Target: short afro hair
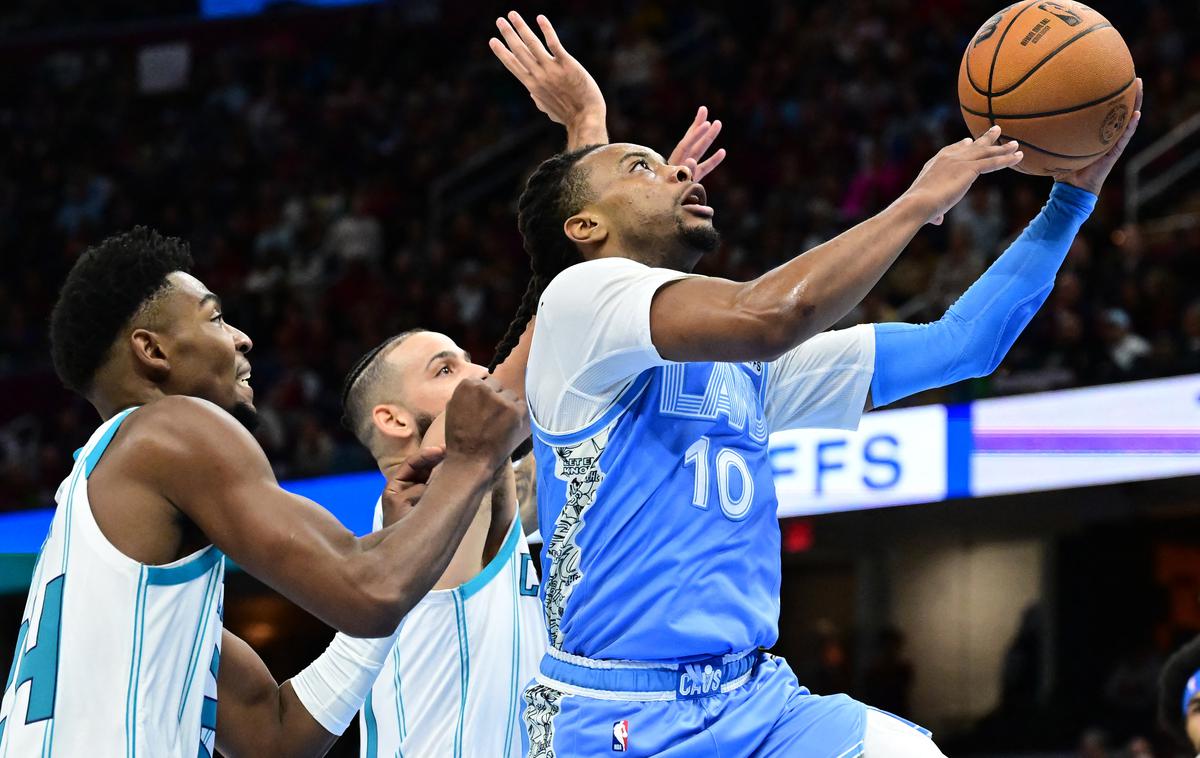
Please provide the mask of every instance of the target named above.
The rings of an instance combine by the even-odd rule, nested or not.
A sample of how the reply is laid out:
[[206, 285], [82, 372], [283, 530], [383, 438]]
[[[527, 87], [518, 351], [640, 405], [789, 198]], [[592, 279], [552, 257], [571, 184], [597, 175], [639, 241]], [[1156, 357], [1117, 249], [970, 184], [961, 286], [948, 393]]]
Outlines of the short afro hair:
[[75, 263], [66, 278], [50, 318], [50, 335], [52, 359], [59, 378], [67, 388], [85, 395], [91, 391], [95, 375], [107, 358], [115, 340], [125, 326], [141, 308], [168, 287], [167, 275], [177, 271], [190, 272], [193, 262], [187, 243], [178, 238], [166, 237], [147, 227], [138, 226], [129, 231], [112, 236], [86, 250]]
[[1182, 698], [1189, 679], [1200, 667], [1200, 635], [1186, 644], [1172, 655], [1163, 666], [1159, 682], [1159, 692], [1158, 715], [1161, 726], [1171, 735], [1191, 747], [1187, 734], [1182, 708]]

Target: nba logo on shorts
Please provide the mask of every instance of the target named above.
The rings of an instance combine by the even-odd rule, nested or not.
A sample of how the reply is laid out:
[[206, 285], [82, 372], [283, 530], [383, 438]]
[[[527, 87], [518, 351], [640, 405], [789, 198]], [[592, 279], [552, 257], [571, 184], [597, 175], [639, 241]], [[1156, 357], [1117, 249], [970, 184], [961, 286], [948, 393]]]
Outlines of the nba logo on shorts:
[[626, 752], [628, 747], [629, 722], [625, 720], [614, 722], [612, 733], [612, 751], [617, 752]]

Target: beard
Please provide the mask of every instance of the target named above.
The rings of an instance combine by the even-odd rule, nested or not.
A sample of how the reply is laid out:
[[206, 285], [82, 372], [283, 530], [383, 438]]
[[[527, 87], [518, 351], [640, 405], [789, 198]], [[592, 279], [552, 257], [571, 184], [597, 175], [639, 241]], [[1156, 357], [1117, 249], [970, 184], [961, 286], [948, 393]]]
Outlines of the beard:
[[676, 218], [677, 237], [686, 249], [703, 255], [714, 252], [720, 246], [721, 238], [719, 231], [712, 224], [696, 226], [685, 225], [682, 219]]
[[415, 420], [420, 439], [424, 440], [427, 433], [434, 420], [433, 416], [427, 413], [416, 413]]
[[256, 431], [260, 423], [260, 416], [253, 406], [247, 403], [237, 403], [229, 412], [231, 416], [252, 434]]

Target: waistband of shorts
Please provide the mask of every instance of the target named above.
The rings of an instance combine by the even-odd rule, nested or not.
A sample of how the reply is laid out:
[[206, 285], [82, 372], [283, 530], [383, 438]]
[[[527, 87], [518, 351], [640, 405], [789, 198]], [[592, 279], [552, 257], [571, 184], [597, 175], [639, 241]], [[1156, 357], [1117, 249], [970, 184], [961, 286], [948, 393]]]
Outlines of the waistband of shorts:
[[539, 668], [537, 682], [566, 693], [604, 700], [647, 701], [691, 700], [730, 692], [742, 686], [751, 679], [760, 662], [767, 654], [758, 649], [677, 665], [631, 661], [591, 659], [573, 655], [551, 648], [543, 658]]

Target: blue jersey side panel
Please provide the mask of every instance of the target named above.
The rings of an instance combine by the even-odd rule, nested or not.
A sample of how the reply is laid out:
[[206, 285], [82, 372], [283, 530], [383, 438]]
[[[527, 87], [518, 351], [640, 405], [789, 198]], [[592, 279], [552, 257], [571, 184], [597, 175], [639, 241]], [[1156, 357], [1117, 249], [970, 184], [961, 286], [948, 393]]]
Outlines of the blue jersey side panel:
[[776, 497], [767, 448], [768, 430], [764, 416], [767, 365], [691, 363], [660, 367], [643, 372], [601, 418], [580, 433], [558, 436], [536, 429], [539, 519], [544, 536], [542, 594], [551, 643], [566, 652], [587, 657], [675, 663], [774, 645], [777, 637], [780, 578], [780, 552]]

